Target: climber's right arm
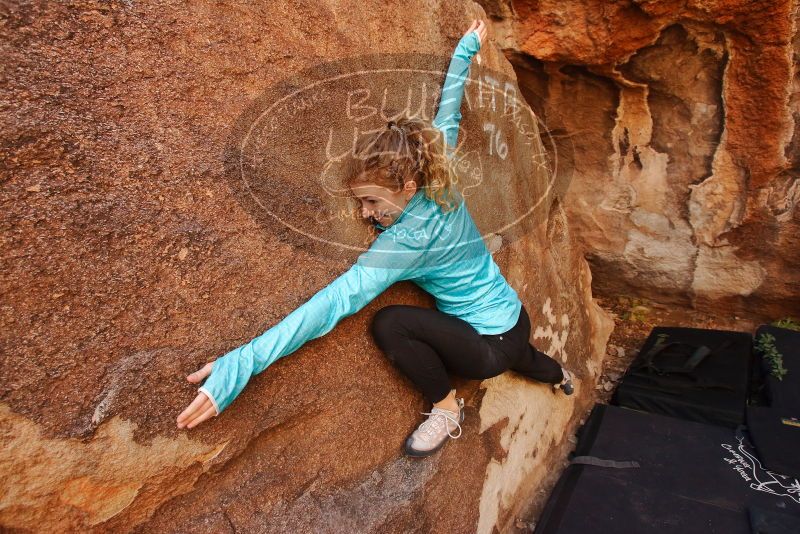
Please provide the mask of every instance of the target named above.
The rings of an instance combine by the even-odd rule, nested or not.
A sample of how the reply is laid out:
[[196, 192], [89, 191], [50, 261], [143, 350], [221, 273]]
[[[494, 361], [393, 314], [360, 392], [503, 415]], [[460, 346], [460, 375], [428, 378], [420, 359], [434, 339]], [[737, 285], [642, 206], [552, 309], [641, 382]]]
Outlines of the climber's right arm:
[[432, 124], [443, 133], [448, 149], [455, 147], [460, 123], [462, 116], [460, 110], [464, 92], [464, 85], [469, 75], [469, 71], [472, 59], [478, 52], [486, 35], [485, 23], [481, 21], [475, 21], [460, 40], [455, 49], [449, 65], [441, 95], [438, 110]]

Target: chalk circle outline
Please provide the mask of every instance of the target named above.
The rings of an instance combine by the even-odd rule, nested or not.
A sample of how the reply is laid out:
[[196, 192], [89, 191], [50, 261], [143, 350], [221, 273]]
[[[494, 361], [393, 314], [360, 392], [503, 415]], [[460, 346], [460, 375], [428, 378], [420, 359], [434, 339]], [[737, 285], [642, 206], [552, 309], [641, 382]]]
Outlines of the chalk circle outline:
[[[308, 238], [329, 245], [359, 252], [366, 252], [370, 247], [361, 247], [335, 241], [311, 234], [283, 220], [269, 209], [253, 191], [245, 175], [245, 152], [248, 142], [254, 131], [275, 108], [300, 93], [306, 92], [316, 86], [333, 82], [346, 78], [368, 74], [411, 73], [432, 75], [446, 78], [447, 72], [439, 70], [414, 68], [386, 68], [382, 69], [365, 69], [344, 73], [314, 81], [278, 99], [262, 112], [252, 121], [237, 148], [239, 155], [238, 168], [242, 182], [253, 200], [270, 216], [286, 227]], [[524, 213], [501, 228], [482, 234], [479, 239], [484, 240], [489, 236], [499, 234], [518, 224], [533, 213], [552, 193], [558, 174], [558, 149], [548, 128], [533, 111], [529, 104], [519, 97], [520, 93], [517, 80], [513, 80], [515, 89], [513, 101], [517, 104], [522, 104], [519, 108], [532, 117], [540, 135], [543, 126], [553, 150], [554, 169], [549, 169], [549, 178], [546, 189], [539, 197], [535, 204]], [[465, 85], [474, 84], [491, 87], [493, 92], [499, 89], [476, 79], [472, 76], [468, 76]], [[433, 247], [425, 250], [436, 251], [453, 249], [453, 244], [446, 247]], [[407, 253], [401, 250], [380, 250], [380, 253]], [[466, 246], [478, 240], [470, 240], [466, 242], [459, 242], [457, 246]], [[316, 66], [305, 70], [303, 75], [320, 68]], [[346, 59], [350, 60], [363, 60], [364, 56]], [[276, 85], [286, 84], [288, 78]], [[507, 113], [500, 116], [507, 117]], [[504, 75], [502, 77], [510, 79]]]

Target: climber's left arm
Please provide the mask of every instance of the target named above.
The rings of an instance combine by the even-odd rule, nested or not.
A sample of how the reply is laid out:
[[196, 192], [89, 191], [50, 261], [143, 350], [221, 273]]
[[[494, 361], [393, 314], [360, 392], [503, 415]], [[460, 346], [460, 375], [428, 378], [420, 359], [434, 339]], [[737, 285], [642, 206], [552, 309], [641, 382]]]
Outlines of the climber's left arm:
[[357, 312], [392, 284], [410, 277], [421, 258], [417, 242], [400, 237], [395, 226], [380, 235], [365, 253], [361, 254], [355, 264], [276, 325], [248, 343], [230, 351], [186, 378], [195, 384], [207, 377], [205, 384], [199, 388], [197, 398], [177, 417], [178, 428], [191, 428], [226, 409], [243, 390], [252, 376], [263, 371], [278, 359], [292, 353], [309, 340], [317, 338], [331, 331], [341, 319]]

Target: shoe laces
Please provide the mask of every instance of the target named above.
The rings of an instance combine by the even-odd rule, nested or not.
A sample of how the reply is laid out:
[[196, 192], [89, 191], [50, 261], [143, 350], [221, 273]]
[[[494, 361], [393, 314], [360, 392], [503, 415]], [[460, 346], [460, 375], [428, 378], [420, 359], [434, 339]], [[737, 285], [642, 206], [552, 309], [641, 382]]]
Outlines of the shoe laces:
[[[431, 416], [418, 427], [420, 431], [431, 437], [438, 431], [442, 424], [444, 424], [449, 436], [454, 439], [460, 437], [461, 433], [461, 427], [459, 421], [449, 415], [442, 409], [435, 408], [430, 412], [420, 412], [424, 415], [428, 415]], [[447, 423], [448, 420], [453, 422], [458, 429], [458, 435], [451, 434], [449, 427]]]

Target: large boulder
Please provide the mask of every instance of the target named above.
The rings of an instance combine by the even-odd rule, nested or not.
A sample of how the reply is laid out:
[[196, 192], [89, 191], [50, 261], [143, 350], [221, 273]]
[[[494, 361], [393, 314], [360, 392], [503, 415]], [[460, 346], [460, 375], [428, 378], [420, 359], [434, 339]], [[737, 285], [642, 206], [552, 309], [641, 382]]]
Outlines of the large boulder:
[[[364, 0], [356, 2], [85, 2], [23, 2], [4, 7], [0, 44], [3, 61], [1, 123], [3, 237], [0, 392], [0, 526], [21, 531], [206, 532], [503, 532], [541, 500], [536, 488], [551, 479], [569, 444], [567, 438], [589, 405], [612, 323], [592, 300], [589, 268], [573, 244], [562, 199], [568, 177], [550, 171], [536, 118], [520, 98], [511, 65], [491, 40], [474, 66], [463, 113], [462, 176], [474, 190], [467, 202], [502, 271], [531, 313], [531, 341], [576, 371], [577, 394], [568, 398], [511, 372], [481, 382], [453, 379], [467, 406], [464, 435], [435, 456], [421, 461], [402, 457], [401, 443], [430, 406], [376, 347], [368, 332], [372, 315], [390, 302], [433, 306], [432, 298], [409, 282], [396, 284], [359, 312], [258, 375], [227, 411], [192, 430], [178, 430], [175, 418], [197, 394], [185, 375], [268, 329], [349, 267], [360, 236], [335, 216], [345, 205], [321, 182], [337, 173], [325, 164], [331, 135], [352, 131], [357, 118], [342, 99], [366, 88], [372, 96], [360, 104], [377, 108], [385, 87], [393, 109], [402, 109], [409, 86], [440, 87], [453, 48], [473, 17], [486, 15], [471, 1], [389, 3]], [[319, 102], [306, 90], [321, 79], [331, 91]], [[430, 116], [436, 96], [411, 95]], [[379, 70], [376, 65], [393, 69], [392, 76], [352, 77]], [[268, 119], [278, 101], [288, 103], [274, 122]], [[321, 211], [330, 225], [308, 222]], [[381, 125], [378, 112], [363, 124]]]
[[605, 295], [629, 294], [716, 312], [755, 315], [766, 318], [797, 314], [800, 304], [800, 198], [798, 132], [800, 109], [797, 68], [800, 40], [796, 31], [797, 4], [791, 1], [672, 0], [663, 2], [570, 0], [532, 1], [482, 1], [494, 19], [503, 50], [515, 65], [528, 101], [574, 155], [572, 183], [565, 200], [570, 222], [591, 264], [596, 290]]

